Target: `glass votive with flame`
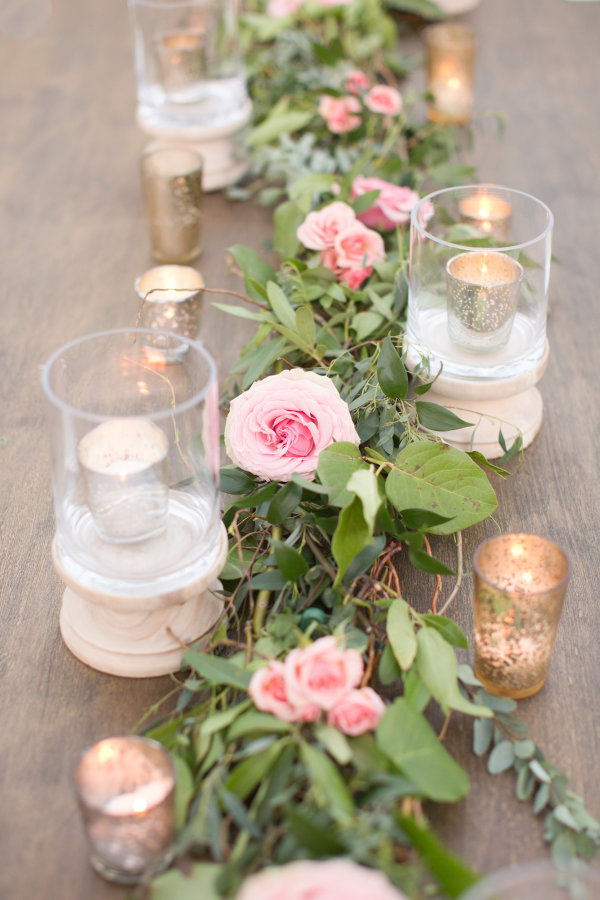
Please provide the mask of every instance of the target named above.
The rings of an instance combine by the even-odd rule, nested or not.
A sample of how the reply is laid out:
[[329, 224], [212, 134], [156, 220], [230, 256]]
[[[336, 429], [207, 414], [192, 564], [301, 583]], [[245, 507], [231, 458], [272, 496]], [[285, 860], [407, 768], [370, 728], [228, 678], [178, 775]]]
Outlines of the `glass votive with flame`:
[[[189, 266], [171, 265], [153, 267], [137, 279], [134, 286], [140, 304], [138, 321], [142, 328], [163, 332], [172, 332], [193, 340], [197, 337], [200, 325], [203, 297], [204, 280], [200, 272]], [[170, 361], [176, 361], [178, 354], [186, 350], [185, 344], [174, 347], [166, 347], [164, 335], [157, 335], [151, 341], [151, 345], [165, 350]]]
[[452, 23], [440, 23], [427, 27], [424, 32], [427, 62], [427, 87], [432, 97], [427, 114], [431, 120], [446, 123], [465, 124], [470, 120], [473, 106], [473, 88], [476, 47], [476, 40], [474, 32], [464, 26]]
[[95, 870], [108, 880], [123, 883], [133, 883], [152, 876], [167, 867], [173, 857], [175, 772], [171, 758], [165, 749], [157, 742], [138, 736], [106, 738], [85, 751], [76, 769], [75, 788], [87, 838], [91, 846], [90, 861]]
[[466, 196], [458, 202], [460, 215], [462, 221], [475, 227], [482, 236], [489, 236], [499, 240], [508, 241], [510, 237], [510, 226], [512, 211], [512, 205], [509, 200], [500, 195], [500, 189], [497, 193], [489, 186], [483, 186], [475, 192]]
[[517, 699], [531, 696], [540, 690], [545, 682], [570, 573], [569, 561], [563, 551], [550, 540], [530, 534], [506, 534], [489, 539], [480, 544], [473, 557], [474, 584], [475, 675], [490, 693]]
[[449, 338], [461, 347], [478, 353], [502, 348], [508, 342], [518, 306], [523, 269], [516, 260], [501, 252], [473, 251], [459, 254], [449, 260], [446, 269], [448, 283], [447, 304]]

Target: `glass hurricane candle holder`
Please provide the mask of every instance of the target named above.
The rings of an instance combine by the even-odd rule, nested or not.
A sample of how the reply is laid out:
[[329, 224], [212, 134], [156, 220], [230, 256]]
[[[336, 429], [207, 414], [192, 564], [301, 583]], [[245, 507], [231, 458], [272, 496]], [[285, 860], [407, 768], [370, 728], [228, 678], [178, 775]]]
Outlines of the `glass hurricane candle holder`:
[[143, 191], [150, 229], [151, 254], [159, 263], [186, 263], [198, 258], [202, 249], [202, 198], [203, 160], [195, 150], [185, 147], [162, 147], [149, 150], [143, 154], [141, 161], [141, 171]]
[[559, 865], [550, 860], [536, 860], [501, 870], [483, 878], [461, 896], [461, 900], [596, 900], [600, 895], [600, 867], [583, 863], [577, 860]]
[[431, 120], [446, 123], [465, 124], [470, 120], [472, 111], [474, 70], [476, 50], [476, 40], [474, 32], [465, 26], [452, 23], [439, 23], [428, 27], [424, 30], [427, 64], [427, 86], [432, 98], [427, 112]]
[[[201, 637], [219, 620], [223, 603], [210, 591], [223, 563], [227, 541], [219, 516], [218, 487], [219, 448], [218, 391], [214, 361], [201, 345], [173, 333], [122, 329], [83, 337], [58, 350], [44, 367], [43, 384], [48, 400], [56, 526], [53, 554], [56, 569], [67, 585], [61, 612], [61, 631], [66, 644], [81, 659], [94, 667], [117, 674], [162, 674], [180, 667], [182, 645]], [[151, 343], [158, 336], [162, 349]]]
[[474, 580], [474, 615], [475, 675], [490, 693], [517, 699], [531, 696], [540, 690], [545, 682], [570, 573], [569, 562], [562, 550], [548, 539], [528, 534], [506, 534], [486, 540], [476, 550], [473, 558]]
[[128, 884], [151, 877], [167, 867], [173, 858], [175, 773], [171, 757], [161, 745], [149, 739], [134, 736], [110, 738], [100, 741], [83, 754], [75, 772], [75, 787], [86, 834], [91, 847], [90, 861], [95, 870], [109, 881]]
[[[204, 280], [200, 272], [190, 266], [165, 265], [150, 269], [135, 281], [135, 291], [140, 301], [138, 321], [142, 328], [160, 332], [165, 331], [173, 332], [194, 340], [199, 333], [203, 299]], [[168, 342], [162, 335], [158, 334], [150, 341], [149, 346], [160, 348], [171, 357], [169, 361], [177, 361], [179, 353], [185, 352], [185, 345], [176, 348], [162, 346]]]
[[410, 282], [405, 344], [409, 369], [428, 378], [440, 374], [427, 399], [457, 411], [461, 419], [475, 423], [473, 428], [443, 434], [445, 439], [464, 449], [476, 449], [492, 458], [503, 453], [497, 437], [500, 427], [509, 444], [519, 436], [526, 447], [536, 435], [542, 421], [542, 399], [534, 385], [542, 377], [548, 358], [546, 327], [553, 216], [544, 203], [528, 194], [495, 185], [472, 185], [439, 190], [421, 199], [411, 213]]

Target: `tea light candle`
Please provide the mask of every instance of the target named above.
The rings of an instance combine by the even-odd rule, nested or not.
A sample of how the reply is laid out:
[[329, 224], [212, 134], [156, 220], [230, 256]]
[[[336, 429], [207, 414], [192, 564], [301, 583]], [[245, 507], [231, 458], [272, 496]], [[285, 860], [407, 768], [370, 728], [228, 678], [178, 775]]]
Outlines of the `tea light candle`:
[[206, 76], [206, 42], [205, 35], [200, 32], [181, 32], [183, 33], [165, 35], [157, 41], [156, 47], [158, 66], [163, 87], [166, 92], [176, 92], [194, 87], [197, 82]]
[[[190, 266], [170, 265], [153, 267], [137, 279], [134, 286], [140, 302], [139, 325], [147, 329], [173, 332], [193, 340], [197, 337], [200, 325], [203, 296], [204, 280], [200, 272]], [[160, 335], [151, 339], [152, 347], [164, 349], [167, 362], [179, 360], [188, 347], [179, 342], [176, 349], [170, 348], [168, 339]]]
[[168, 513], [167, 460], [168, 442], [164, 432], [152, 422], [143, 419], [117, 418], [105, 422], [88, 432], [78, 445], [78, 455], [85, 488], [86, 499], [97, 529], [102, 537], [112, 542], [128, 542], [137, 541], [160, 534], [166, 529]]
[[108, 880], [129, 883], [150, 877], [165, 868], [173, 858], [174, 812], [174, 769], [169, 755], [159, 743], [140, 737], [116, 737], [103, 740], [85, 752], [77, 768], [75, 778], [77, 794], [87, 836], [92, 848], [91, 861], [95, 869]]
[[478, 547], [473, 558], [474, 576], [475, 674], [490, 693], [517, 699], [530, 696], [540, 690], [545, 681], [569, 577], [569, 563], [564, 553], [552, 542], [534, 535], [512, 534], [489, 539]]
[[449, 337], [458, 345], [465, 349], [480, 352], [499, 349], [506, 344], [509, 338], [517, 308], [523, 269], [517, 261], [502, 253], [485, 251], [461, 253], [448, 261], [446, 268], [448, 283], [447, 305]]
[[441, 23], [427, 27], [424, 32], [427, 54], [428, 89], [433, 98], [428, 111], [429, 118], [435, 121], [463, 124], [470, 120], [473, 101], [473, 73], [475, 54], [475, 36], [472, 30], [457, 24]]
[[508, 239], [510, 221], [512, 213], [512, 206], [510, 202], [487, 192], [479, 192], [462, 199], [459, 203], [459, 211], [463, 220], [475, 225], [484, 235], [492, 235], [497, 238]]

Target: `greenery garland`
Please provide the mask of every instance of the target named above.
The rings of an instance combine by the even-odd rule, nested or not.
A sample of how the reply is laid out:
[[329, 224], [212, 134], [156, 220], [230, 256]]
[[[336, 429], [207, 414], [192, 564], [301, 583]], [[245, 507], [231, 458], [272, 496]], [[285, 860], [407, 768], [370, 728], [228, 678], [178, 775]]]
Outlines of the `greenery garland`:
[[[358, 277], [299, 237], [310, 215], [338, 203], [358, 220], [381, 203], [382, 189], [356, 191], [356, 179], [367, 176], [419, 194], [472, 177], [472, 172], [457, 162], [458, 136], [455, 128], [416, 121], [420, 99], [406, 90], [393, 115], [372, 110], [367, 91], [380, 84], [392, 88], [415, 64], [398, 54], [396, 24], [377, 0], [355, 0], [348, 6], [303, 5], [294, 18], [277, 19], [254, 9], [244, 17], [244, 30], [257, 121], [250, 137], [252, 176], [230, 195], [275, 204], [273, 247], [282, 262], [277, 269], [245, 247], [232, 247], [232, 257], [244, 280], [246, 306], [215, 304], [229, 313], [256, 322], [257, 330], [232, 371], [231, 392], [244, 394], [268, 375], [294, 370], [328, 381], [352, 417], [352, 437], [327, 445], [311, 472], [290, 471], [283, 480], [230, 465], [222, 470], [221, 488], [231, 499], [222, 516], [229, 535], [229, 556], [221, 577], [228, 616], [205, 655], [187, 647], [183, 657], [191, 672], [175, 689], [176, 711], [145, 729], [173, 752], [177, 768], [178, 852], [202, 861], [156, 877], [148, 889], [155, 900], [233, 897], [246, 876], [268, 864], [343, 856], [380, 871], [408, 897], [457, 897], [478, 878], [468, 865], [448, 852], [431, 831], [422, 802], [456, 802], [469, 791], [468, 778], [424, 716], [429, 703], [437, 703], [448, 720], [452, 710], [474, 717], [474, 753], [487, 756], [490, 773], [515, 769], [517, 798], [532, 801], [534, 814], [546, 813], [546, 835], [556, 859], [592, 856], [600, 840], [600, 828], [513, 715], [516, 703], [489, 695], [454, 652], [469, 645], [458, 625], [444, 615], [462, 579], [461, 530], [491, 515], [498, 501], [483, 469], [508, 474], [479, 455], [455, 450], [430, 433], [457, 428], [460, 419], [424, 399], [432, 381], [407, 375], [402, 356], [402, 317], [407, 298], [409, 238], [407, 224], [384, 222], [374, 258], [363, 258]], [[355, 701], [349, 716], [329, 702], [294, 705], [289, 679], [293, 659], [304, 665], [325, 646], [338, 666], [358, 665], [342, 699]], [[403, 599], [398, 558], [438, 578], [429, 613], [419, 614]], [[430, 534], [453, 535], [458, 557], [454, 572], [431, 555]], [[342, 130], [332, 130], [328, 114], [333, 102], [347, 98]], [[456, 586], [441, 598], [441, 575], [454, 575]], [[432, 3], [397, 4], [429, 15]], [[347, 89], [358, 69], [364, 78], [360, 89]]]

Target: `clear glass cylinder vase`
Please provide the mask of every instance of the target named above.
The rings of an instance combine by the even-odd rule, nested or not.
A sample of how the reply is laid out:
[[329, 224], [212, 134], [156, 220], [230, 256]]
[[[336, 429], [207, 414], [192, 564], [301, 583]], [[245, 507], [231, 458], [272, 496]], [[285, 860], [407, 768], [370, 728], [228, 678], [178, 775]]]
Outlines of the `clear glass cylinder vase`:
[[219, 553], [221, 534], [218, 503], [218, 391], [215, 362], [200, 344], [177, 335], [152, 331], [123, 329], [94, 334], [71, 342], [57, 351], [45, 365], [42, 380], [48, 403], [56, 529], [54, 555], [64, 579], [91, 592], [140, 597], [166, 594], [198, 582], [213, 568]]
[[248, 99], [244, 66], [239, 39], [237, 0], [129, 0], [134, 30], [138, 113], [139, 122], [151, 130], [158, 128], [216, 127], [226, 125], [240, 116]]
[[406, 338], [413, 370], [417, 359], [433, 376], [442, 368], [446, 376], [461, 379], [517, 379], [539, 368], [547, 354], [546, 327], [553, 215], [545, 204], [527, 193], [495, 185], [485, 184], [450, 188], [434, 192], [421, 200], [411, 213], [410, 283]]

